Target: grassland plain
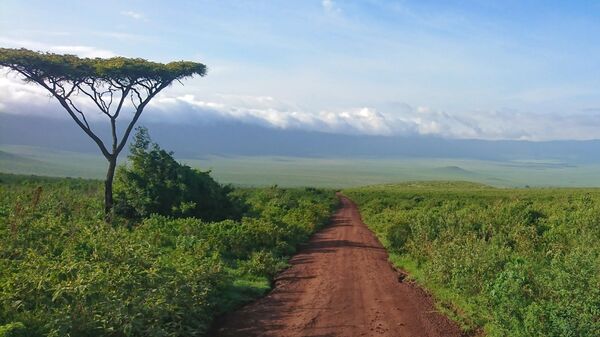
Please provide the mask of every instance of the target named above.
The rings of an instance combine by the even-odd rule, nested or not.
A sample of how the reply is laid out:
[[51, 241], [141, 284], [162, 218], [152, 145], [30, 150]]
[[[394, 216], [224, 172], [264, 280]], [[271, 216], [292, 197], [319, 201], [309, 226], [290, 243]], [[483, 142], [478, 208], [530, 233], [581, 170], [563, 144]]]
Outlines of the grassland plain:
[[337, 202], [332, 190], [267, 188], [237, 189], [233, 193], [247, 205], [243, 218], [237, 221], [204, 222], [194, 218], [175, 219], [159, 216], [150, 216], [133, 225], [124, 221], [108, 225], [103, 220], [101, 181], [83, 179], [30, 177], [0, 174], [0, 336], [204, 336], [214, 316], [261, 295], [270, 288], [271, 279], [283, 266], [296, 247], [327, 221]]
[[343, 192], [357, 202], [365, 222], [379, 237], [390, 253], [390, 259], [396, 265], [410, 272], [411, 277], [431, 292], [439, 302], [439, 307], [460, 323], [465, 330], [474, 331], [482, 328], [488, 336], [600, 336], [600, 189], [499, 189], [474, 183], [452, 182], [415, 182], [402, 184], [373, 186], [346, 190]]
[[[222, 183], [230, 183], [240, 186], [269, 186], [275, 184], [286, 187], [310, 186], [332, 188], [340, 188], [406, 181], [423, 180], [437, 180], [474, 181], [500, 187], [549, 186], [575, 187], [600, 186], [600, 165], [592, 164], [571, 164], [553, 160], [539, 160], [491, 161], [464, 159], [422, 158], [383, 158], [349, 157], [341, 158], [250, 156], [206, 156], [199, 158], [177, 158], [182, 162], [196, 168], [213, 169], [213, 176]], [[0, 172], [100, 179], [105, 176], [105, 166], [104, 159], [98, 155], [54, 150], [36, 147], [16, 145], [0, 145]]]

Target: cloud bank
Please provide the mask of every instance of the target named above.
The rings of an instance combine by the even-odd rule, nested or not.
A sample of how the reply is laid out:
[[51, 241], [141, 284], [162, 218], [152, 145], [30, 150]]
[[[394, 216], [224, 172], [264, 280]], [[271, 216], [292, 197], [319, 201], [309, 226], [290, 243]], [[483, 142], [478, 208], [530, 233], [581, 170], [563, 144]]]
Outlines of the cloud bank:
[[[596, 139], [600, 133], [600, 110], [591, 109], [574, 113], [567, 116], [554, 114], [526, 113], [511, 110], [473, 111], [461, 113], [450, 113], [424, 106], [414, 106], [403, 103], [390, 103], [379, 106], [362, 106], [311, 111], [270, 96], [258, 96], [218, 94], [208, 98], [199, 97], [193, 94], [173, 95], [167, 92], [156, 97], [147, 108], [144, 117], [148, 121], [181, 124], [229, 122], [233, 121], [281, 129], [292, 129], [347, 134], [384, 135], [429, 135], [450, 138], [538, 140], [571, 139]], [[24, 83], [11, 75], [1, 74], [0, 79], [0, 113], [39, 115], [61, 118], [66, 116], [61, 107], [40, 88], [34, 85]], [[91, 118], [100, 121], [103, 117], [90, 102], [83, 99], [80, 102]]]
[[12, 39], [10, 38], [0, 37], [0, 45], [4, 47], [13, 48], [25, 48], [37, 51], [41, 51], [62, 54], [71, 54], [89, 58], [107, 58], [117, 56], [115, 53], [109, 50], [89, 46], [79, 45], [52, 45], [35, 41]]
[[[165, 92], [155, 98], [146, 109], [144, 118], [149, 121], [181, 124], [198, 123], [239, 122], [281, 129], [304, 130], [333, 133], [389, 136], [400, 135], [427, 135], [459, 139], [520, 140], [600, 139], [600, 109], [591, 108], [565, 114], [522, 111], [508, 109], [450, 112], [426, 106], [397, 102], [357, 106], [335, 107], [317, 110], [308, 108], [270, 96], [230, 94], [214, 94], [206, 97], [179, 90], [180, 94]], [[0, 69], [0, 113], [37, 115], [65, 118], [66, 114], [44, 89], [32, 84], [24, 83], [13, 73]], [[72, 45], [58, 46], [23, 40], [13, 40], [0, 37], [0, 44], [12, 47], [23, 47], [36, 50], [46, 50], [51, 52], [76, 54], [82, 57], [115, 57], [114, 52], [93, 47]], [[104, 117], [86, 97], [79, 97], [79, 103], [88, 114], [88, 119], [100, 122]], [[337, 7], [333, 1], [322, 1], [325, 11], [336, 11]]]
[[[591, 139], [600, 136], [599, 107], [600, 29], [596, 5], [587, 4], [535, 6], [514, 2], [498, 5], [478, 1], [449, 6], [438, 2], [406, 1], [352, 1], [320, 0], [287, 2], [246, 2], [242, 1], [188, 2], [175, 7], [167, 3], [142, 7], [129, 5], [86, 2], [77, 5], [78, 15], [57, 10], [51, 3], [30, 7], [20, 1], [7, 6], [5, 30], [0, 35], [0, 45], [92, 57], [128, 55], [166, 62], [175, 58], [201, 61], [209, 66], [209, 76], [201, 81], [186, 80], [185, 87], [174, 86], [154, 101], [142, 118], [173, 123], [210, 123], [236, 121], [287, 130], [296, 129], [352, 134], [396, 135], [417, 134], [456, 138], [547, 140], [552, 139]], [[0, 110], [6, 113], [65, 115], [43, 91], [0, 77]], [[22, 20], [23, 14], [36, 16], [37, 20]], [[90, 110], [102, 117], [91, 105]]]

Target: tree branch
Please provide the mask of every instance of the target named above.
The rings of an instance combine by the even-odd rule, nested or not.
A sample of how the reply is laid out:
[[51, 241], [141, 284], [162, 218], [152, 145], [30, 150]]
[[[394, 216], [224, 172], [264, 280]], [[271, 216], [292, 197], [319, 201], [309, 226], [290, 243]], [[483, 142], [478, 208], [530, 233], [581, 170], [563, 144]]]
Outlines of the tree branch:
[[67, 102], [65, 98], [61, 96], [49, 86], [40, 78], [31, 73], [27, 73], [26, 71], [16, 70], [20, 73], [32, 81], [36, 82], [48, 91], [55, 97], [76, 123], [97, 145], [106, 159], [109, 160], [112, 156], [100, 138], [93, 133], [89, 127], [87, 121], [83, 122], [77, 117]]
[[76, 110], [81, 116], [87, 128], [91, 131], [91, 128], [85, 116], [81, 110], [76, 107], [70, 98], [64, 98], [74, 110]]
[[[136, 111], [141, 104], [142, 104], [143, 100], [139, 91], [134, 87], [132, 87], [131, 90], [133, 91], [131, 95], [131, 99], [132, 103], [136, 109]], [[139, 102], [138, 104], [135, 103], [133, 94], [135, 93]]]
[[114, 118], [117, 118], [119, 115], [125, 100], [127, 96], [128, 96], [131, 89], [131, 86], [129, 86], [124, 89], [120, 89], [122, 90], [121, 97], [118, 104], [114, 114], [113, 113]]
[[89, 93], [80, 86], [79, 87], [79, 91], [83, 93], [90, 98], [101, 111], [110, 118], [111, 117], [112, 117], [109, 112], [105, 108], [105, 104], [101, 98], [102, 97], [98, 97], [98, 93], [93, 86], [94, 86], [93, 80], [91, 83], [87, 82], [83, 82], [91, 89], [93, 93], [93, 95]]
[[[133, 128], [140, 116], [143, 110], [153, 97], [169, 85], [173, 80], [169, 80], [162, 83], [153, 86], [154, 90], [150, 92], [150, 94], [141, 103], [137, 108], [133, 118], [130, 122], [116, 150], [115, 155], [118, 155], [122, 150], [126, 144], [128, 138]], [[140, 95], [135, 88], [131, 89], [136, 92], [139, 98]]]
[[112, 152], [114, 156], [118, 156], [117, 147], [118, 140], [117, 136], [116, 125], [116, 118], [111, 118], [110, 121], [111, 125], [112, 143]]

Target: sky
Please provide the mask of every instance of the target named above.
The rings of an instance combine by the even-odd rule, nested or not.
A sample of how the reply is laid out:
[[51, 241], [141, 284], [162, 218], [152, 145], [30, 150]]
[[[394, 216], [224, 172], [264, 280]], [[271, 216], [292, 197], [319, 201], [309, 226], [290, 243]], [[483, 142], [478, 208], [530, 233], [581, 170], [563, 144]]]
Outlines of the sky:
[[[186, 60], [201, 62], [208, 66], [208, 76], [186, 80], [168, 89], [153, 101], [144, 118], [167, 123], [208, 123], [231, 120], [283, 129], [297, 129], [349, 134], [402, 135], [430, 135], [451, 138], [546, 140], [600, 138], [600, 1], [426, 1], [342, 0], [254, 1], [137, 1], [39, 1], [3, 0], [0, 4], [0, 46], [73, 54], [85, 57], [128, 56], [163, 62]], [[66, 114], [41, 90], [3, 71], [0, 75], [0, 113], [45, 115], [61, 118]]]

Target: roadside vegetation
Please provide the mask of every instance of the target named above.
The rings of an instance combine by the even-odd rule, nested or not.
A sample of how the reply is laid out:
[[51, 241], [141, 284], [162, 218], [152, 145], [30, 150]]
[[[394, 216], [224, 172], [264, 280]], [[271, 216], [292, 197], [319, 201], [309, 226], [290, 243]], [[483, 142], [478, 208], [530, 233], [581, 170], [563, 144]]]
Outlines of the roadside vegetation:
[[414, 280], [429, 290], [438, 301], [440, 308], [462, 324], [464, 329], [472, 332], [482, 328], [487, 336], [600, 336], [600, 189], [498, 189], [476, 184], [458, 183], [410, 183], [398, 185], [383, 185], [345, 190], [346, 194], [358, 204], [365, 222], [380, 238], [390, 253], [390, 258], [394, 264], [408, 271]]
[[142, 131], [132, 149], [131, 163], [117, 172], [116, 216], [110, 224], [106, 223], [103, 204], [103, 185], [102, 181], [64, 178], [49, 178], [0, 174], [0, 336], [205, 336], [214, 317], [256, 297], [268, 290], [275, 274], [286, 266], [287, 257], [316, 230], [326, 222], [337, 202], [333, 192], [315, 189], [250, 188], [244, 189], [222, 186], [213, 180], [208, 172], [201, 172], [175, 162], [169, 153], [154, 145]]

